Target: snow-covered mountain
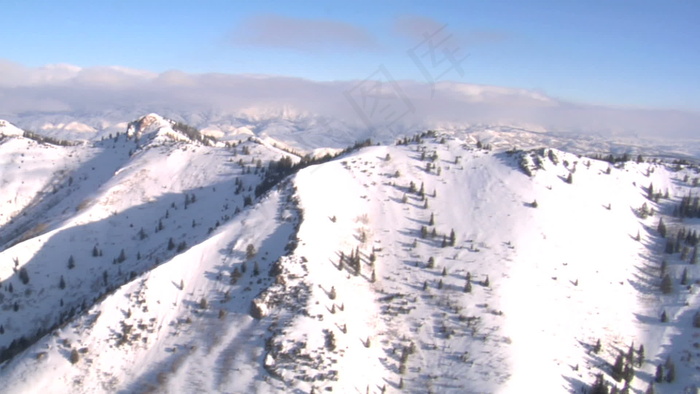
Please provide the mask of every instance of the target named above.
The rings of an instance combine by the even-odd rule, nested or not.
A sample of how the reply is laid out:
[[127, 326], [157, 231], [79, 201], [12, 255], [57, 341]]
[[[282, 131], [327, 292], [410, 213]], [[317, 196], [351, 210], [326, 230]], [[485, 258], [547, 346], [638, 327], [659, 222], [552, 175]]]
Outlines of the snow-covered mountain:
[[621, 144], [591, 137], [536, 132], [505, 127], [448, 128], [409, 136], [387, 135], [382, 144], [361, 144], [339, 151], [365, 135], [333, 133], [311, 144], [323, 128], [289, 126], [277, 135], [260, 121], [238, 125], [217, 142], [189, 126], [151, 114], [131, 122], [123, 119], [80, 144], [43, 140], [0, 121], [0, 376], [5, 392], [136, 392], [469, 392], [590, 392], [598, 379], [621, 391], [627, 380], [630, 392], [646, 393], [651, 385], [657, 393], [698, 392], [700, 360], [700, 297], [697, 293], [699, 208], [695, 192], [700, 176], [690, 147]]

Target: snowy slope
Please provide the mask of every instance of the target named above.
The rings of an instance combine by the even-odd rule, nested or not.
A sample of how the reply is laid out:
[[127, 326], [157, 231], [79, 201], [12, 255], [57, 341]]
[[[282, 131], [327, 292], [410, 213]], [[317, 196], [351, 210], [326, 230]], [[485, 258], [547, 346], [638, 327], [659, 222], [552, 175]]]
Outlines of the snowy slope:
[[[89, 307], [97, 298], [182, 251], [190, 245], [206, 238], [217, 228], [239, 212], [261, 178], [250, 170], [256, 160], [274, 160], [279, 155], [251, 142], [243, 146], [249, 154], [238, 154], [237, 148], [216, 148], [164, 137], [163, 127], [152, 129], [153, 138], [126, 139], [124, 135], [86, 149], [88, 158], [78, 156], [74, 151], [51, 147], [45, 148], [58, 158], [73, 158], [72, 166], [61, 172], [64, 183], [53, 193], [37, 193], [29, 204], [8, 205], [3, 211], [9, 221], [2, 228], [3, 251], [0, 272], [3, 287], [0, 346], [6, 349], [25, 341], [30, 341]], [[44, 189], [54, 174], [56, 160], [41, 162], [33, 179], [39, 189]], [[43, 148], [21, 138], [3, 143], [2, 147], [11, 152], [29, 146], [32, 160]], [[18, 165], [10, 159], [2, 173], [11, 181], [12, 167]], [[4, 183], [3, 192], [10, 193], [19, 182]], [[28, 214], [17, 216], [21, 208]], [[22, 171], [21, 176], [33, 175]]]
[[[122, 134], [84, 146], [59, 147], [14, 136], [2, 140], [2, 193], [16, 197], [3, 204], [0, 232], [0, 349], [23, 351], [0, 365], [0, 376], [8, 392], [53, 391], [59, 381], [64, 392], [162, 391], [167, 392], [470, 392], [577, 392], [593, 383], [600, 372], [619, 389], [611, 368], [619, 351], [643, 344], [646, 352], [640, 366], [634, 361], [633, 393], [646, 391], [658, 366], [669, 357], [675, 362], [676, 381], [655, 384], [656, 393], [684, 392], [700, 385], [697, 334], [690, 321], [700, 305], [694, 283], [699, 265], [691, 263], [693, 242], [678, 242], [685, 253], [664, 253], [666, 241], [657, 230], [659, 218], [665, 219], [668, 240], [680, 229], [700, 230], [698, 219], [672, 217], [680, 198], [694, 192], [698, 176], [696, 166], [630, 161], [614, 165], [554, 149], [510, 150], [513, 146], [538, 147], [545, 138], [506, 130], [452, 131], [426, 134], [403, 145], [372, 146], [299, 171], [256, 201], [253, 194], [270, 163], [286, 156], [297, 162], [292, 143], [247, 137], [237, 146], [197, 142], [177, 131], [169, 120], [152, 113], [129, 124]], [[662, 259], [674, 286], [667, 295], [660, 292]], [[30, 164], [15, 161], [24, 153], [33, 159]], [[577, 142], [560, 137], [553, 145]], [[662, 195], [648, 195], [649, 184]], [[685, 268], [687, 285], [679, 284]], [[658, 320], [664, 310], [669, 322]]]
[[[558, 164], [543, 162], [544, 169], [531, 178], [516, 170], [518, 159], [505, 153], [480, 152], [456, 139], [444, 145], [435, 143], [407, 148], [374, 148], [336, 162], [302, 171], [296, 181], [304, 214], [296, 257], [309, 263], [303, 280], [309, 293], [306, 313], [296, 315], [276, 335], [276, 347], [267, 366], [289, 383], [309, 390], [330, 387], [352, 392], [402, 387], [410, 392], [522, 392], [523, 388], [536, 388], [540, 392], [574, 391], [594, 381], [596, 374], [610, 370], [605, 366], [632, 342], [645, 345], [648, 356], [631, 387], [646, 389], [656, 365], [670, 355], [677, 359], [692, 348], [688, 342], [670, 351], [671, 332], [691, 330], [688, 314], [699, 307], [694, 291], [681, 290], [670, 300], [659, 296], [656, 266], [662, 257], [656, 244], [655, 218], [641, 219], [634, 212], [646, 202], [640, 182], [652, 182], [659, 187], [681, 194], [676, 175], [662, 166], [628, 163], [606, 175], [608, 163], [586, 160], [558, 151]], [[676, 366], [688, 380], [656, 388], [661, 392], [673, 392], [698, 384], [694, 362]], [[657, 324], [659, 310], [675, 304], [679, 298], [689, 303], [673, 316], [686, 315], [669, 325]], [[340, 253], [348, 257], [355, 248], [362, 255], [359, 275], [345, 265], [339, 269]], [[277, 362], [275, 358], [314, 358], [323, 353], [330, 365]], [[436, 170], [426, 171], [418, 150], [437, 153]], [[322, 383], [300, 383], [300, 376], [324, 376]], [[436, 228], [437, 237], [421, 238], [420, 227]], [[442, 238], [455, 230], [455, 245], [442, 247]], [[589, 352], [598, 338], [604, 344], [600, 354]], [[334, 332], [335, 350], [325, 342], [326, 332]], [[472, 292], [464, 294], [467, 272], [471, 276]], [[575, 183], [565, 183], [568, 173], [574, 172]], [[643, 236], [641, 242], [634, 239], [638, 230]], [[423, 184], [425, 200], [418, 195]], [[674, 268], [676, 279], [680, 276], [679, 266]], [[412, 181], [419, 192], [410, 192]], [[416, 347], [407, 357], [401, 353]], [[432, 212], [436, 226], [429, 225]], [[431, 256], [435, 267], [427, 268]], [[657, 169], [647, 178], [648, 168]]]

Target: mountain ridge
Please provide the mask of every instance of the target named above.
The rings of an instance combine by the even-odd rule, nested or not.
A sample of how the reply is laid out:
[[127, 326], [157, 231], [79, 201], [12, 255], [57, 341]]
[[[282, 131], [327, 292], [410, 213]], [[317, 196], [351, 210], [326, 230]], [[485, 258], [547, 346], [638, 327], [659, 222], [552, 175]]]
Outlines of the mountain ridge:
[[[684, 162], [666, 163], [654, 158], [599, 160], [547, 147], [515, 148], [507, 133], [422, 132], [391, 145], [362, 144], [334, 158], [294, 166], [309, 159], [275, 148], [275, 142], [254, 137], [230, 143], [204, 144], [188, 138], [164, 138], [173, 123], [157, 115], [145, 115], [117, 135], [86, 145], [60, 146], [17, 137], [0, 141], [1, 157], [24, 157], [27, 162], [3, 161], [2, 195], [15, 197], [3, 205], [2, 246], [0, 266], [2, 377], [11, 393], [36, 390], [62, 382], [70, 392], [163, 390], [257, 392], [297, 391], [518, 392], [533, 386], [545, 392], [574, 392], [592, 385], [600, 373], [610, 387], [623, 388], [613, 369], [618, 350], [644, 343], [647, 354], [633, 368], [632, 391], [643, 392], [652, 384], [655, 368], [670, 356], [678, 377], [671, 383], [654, 383], [657, 392], [676, 392], [697, 387], [692, 319], [700, 304], [693, 282], [700, 274], [692, 260], [697, 246], [679, 235], [682, 229], [699, 230], [697, 220], [672, 214], [698, 181], [698, 166]], [[661, 293], [662, 271], [671, 276], [671, 293]], [[657, 232], [658, 218], [667, 222], [668, 235]], [[664, 253], [664, 241], [678, 244], [678, 251]], [[277, 170], [286, 166], [294, 170], [279, 179]], [[257, 192], [270, 176], [275, 180]], [[662, 310], [669, 322], [659, 321]]]

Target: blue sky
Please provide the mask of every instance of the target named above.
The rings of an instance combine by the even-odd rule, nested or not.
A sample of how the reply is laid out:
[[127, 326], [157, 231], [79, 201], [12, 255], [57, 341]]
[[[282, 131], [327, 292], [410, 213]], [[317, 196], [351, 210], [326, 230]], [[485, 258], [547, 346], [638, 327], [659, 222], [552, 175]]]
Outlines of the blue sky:
[[[383, 65], [394, 79], [422, 81], [441, 80], [534, 90], [559, 99], [580, 103], [700, 111], [700, 1], [447, 1], [259, 2], [225, 1], [29, 1], [5, 0], [2, 4], [2, 27], [0, 31], [1, 59], [30, 67], [64, 63], [85, 67], [119, 66], [155, 72], [178, 70], [188, 73], [268, 74], [299, 77], [319, 81], [364, 79]], [[458, 67], [431, 67], [427, 57], [413, 58], [408, 51], [428, 49], [425, 37], [443, 26], [444, 45], [435, 47], [439, 52], [446, 49], [462, 60]]]

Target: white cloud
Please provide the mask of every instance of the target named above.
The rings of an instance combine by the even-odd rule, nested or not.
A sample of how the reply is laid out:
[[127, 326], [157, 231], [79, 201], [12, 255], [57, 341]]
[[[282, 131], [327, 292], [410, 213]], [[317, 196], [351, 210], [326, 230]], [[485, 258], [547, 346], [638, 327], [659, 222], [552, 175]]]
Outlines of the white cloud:
[[[355, 98], [355, 107], [348, 100], [347, 92], [359, 92], [358, 85], [368, 81], [318, 82], [289, 77], [273, 77], [257, 75], [189, 74], [178, 71], [170, 71], [158, 74], [116, 67], [82, 68], [66, 65], [31, 68], [0, 60], [0, 117], [13, 121], [49, 114], [62, 114], [70, 121], [86, 114], [108, 114], [120, 122], [131, 120], [123, 118], [155, 111], [167, 116], [200, 119], [240, 116], [247, 118], [262, 118], [276, 116], [299, 117], [306, 115], [317, 115], [366, 129], [363, 117], [379, 130], [386, 127], [393, 120], [379, 112], [372, 113], [373, 108], [371, 94]], [[518, 89], [446, 82], [436, 83], [434, 96], [431, 85], [412, 81], [399, 81], [396, 85], [384, 84], [384, 90], [398, 87], [413, 109], [393, 124], [401, 124], [405, 130], [416, 130], [440, 124], [505, 124], [537, 126], [553, 131], [567, 131], [626, 134], [650, 136], [695, 138], [700, 117], [698, 113], [668, 110], [615, 108], [572, 103], [554, 99], [541, 93]], [[386, 101], [381, 104], [399, 111], [401, 102]], [[197, 124], [203, 128], [209, 124]]]
[[[439, 31], [441, 39], [446, 39], [453, 40], [457, 45], [462, 46], [465, 50], [471, 45], [494, 44], [502, 42], [510, 38], [509, 34], [503, 31], [470, 29], [468, 26], [447, 24], [438, 21], [429, 17], [412, 15], [404, 15], [394, 19], [393, 29], [395, 33], [408, 39], [415, 43], [421, 42], [432, 36]], [[434, 38], [434, 42], [440, 41]]]
[[257, 15], [247, 20], [232, 33], [231, 40], [234, 44], [239, 44], [265, 47], [289, 49], [301, 51], [332, 51], [348, 49], [366, 49], [373, 50], [379, 47], [374, 37], [367, 31], [357, 26], [347, 23], [333, 20], [293, 18], [279, 15]]

